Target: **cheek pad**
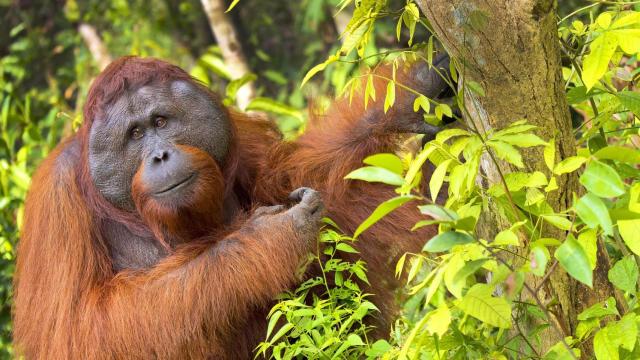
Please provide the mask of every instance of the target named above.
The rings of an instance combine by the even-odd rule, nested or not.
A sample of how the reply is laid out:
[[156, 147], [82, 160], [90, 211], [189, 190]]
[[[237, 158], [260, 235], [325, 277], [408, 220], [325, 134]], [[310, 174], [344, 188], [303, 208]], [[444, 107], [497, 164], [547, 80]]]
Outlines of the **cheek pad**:
[[184, 110], [182, 113], [184, 117], [181, 122], [182, 129], [179, 131], [182, 135], [180, 140], [185, 144], [200, 148], [206, 151], [220, 164], [225, 159], [228, 151], [231, 136], [230, 125], [225, 113], [219, 106], [213, 98], [203, 90], [189, 83], [178, 81], [171, 85], [175, 105]]
[[118, 208], [129, 209], [133, 209], [133, 201], [131, 195], [131, 184], [133, 176], [137, 170], [140, 162], [138, 156], [135, 152], [105, 148], [97, 149], [94, 143], [89, 150], [89, 166], [92, 179], [96, 188], [105, 199]]

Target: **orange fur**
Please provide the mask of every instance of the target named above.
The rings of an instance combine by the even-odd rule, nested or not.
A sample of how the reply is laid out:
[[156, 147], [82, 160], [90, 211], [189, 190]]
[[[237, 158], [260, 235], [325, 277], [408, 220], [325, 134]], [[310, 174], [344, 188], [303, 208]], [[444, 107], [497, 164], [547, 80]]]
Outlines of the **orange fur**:
[[[407, 114], [403, 113], [413, 100], [410, 94], [398, 89], [396, 109], [383, 115], [381, 95], [365, 110], [357, 98], [350, 106], [346, 100], [339, 100], [326, 115], [312, 120], [306, 133], [295, 142], [283, 143], [269, 122], [233, 112], [229, 113], [235, 127], [234, 147], [225, 164], [219, 168], [194, 149], [185, 150], [212, 172], [208, 182], [194, 192], [195, 212], [190, 214], [148, 203], [141, 184], [134, 185], [138, 214], [124, 214], [108, 208], [92, 188], [86, 170], [86, 140], [92, 117], [104, 101], [90, 96], [84, 128], [51, 154], [35, 173], [25, 206], [25, 221], [18, 251], [14, 303], [14, 338], [17, 352], [29, 359], [186, 358], [249, 359], [255, 346], [265, 335], [266, 316], [273, 297], [297, 284], [296, 269], [309, 247], [289, 222], [271, 220], [255, 224], [239, 213], [231, 225], [220, 226], [221, 193], [234, 195], [246, 210], [258, 205], [283, 204], [289, 192], [300, 186], [308, 186], [321, 191], [330, 216], [349, 234], [381, 202], [396, 195], [390, 187], [342, 179], [348, 172], [360, 166], [364, 157], [379, 152], [392, 152], [397, 149], [398, 137], [387, 130], [389, 123]], [[429, 227], [413, 233], [409, 230], [420, 217], [414, 205], [405, 205], [362, 234], [358, 243], [360, 255], [368, 264], [373, 299], [382, 312], [378, 322], [381, 333], [388, 332], [390, 320], [395, 314], [394, 290], [399, 285], [393, 275], [393, 263], [405, 251], [417, 251], [435, 231]], [[191, 242], [177, 247], [164, 260], [148, 270], [114, 272], [107, 244], [101, 233], [100, 220], [109, 217], [128, 225], [132, 231], [150, 231], [160, 242], [162, 229]], [[165, 79], [184, 78], [182, 73], [156, 60], [139, 60], [140, 70], [131, 76], [142, 76], [152, 68]], [[97, 79], [90, 93], [109, 98], [120, 95], [126, 81], [110, 84], [102, 77]], [[193, 214], [215, 228], [203, 237], [189, 232], [190, 228], [209, 229], [192, 223]], [[387, 82], [376, 81], [377, 94], [382, 94]], [[113, 65], [123, 67], [133, 58], [127, 58]], [[110, 67], [104, 72], [113, 75], [116, 69]]]

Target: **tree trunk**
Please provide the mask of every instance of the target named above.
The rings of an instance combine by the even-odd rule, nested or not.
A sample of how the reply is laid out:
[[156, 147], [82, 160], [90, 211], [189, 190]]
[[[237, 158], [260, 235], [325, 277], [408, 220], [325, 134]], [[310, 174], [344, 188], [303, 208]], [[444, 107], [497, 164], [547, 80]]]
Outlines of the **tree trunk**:
[[[480, 96], [468, 90], [464, 94], [468, 115], [465, 120], [484, 133], [492, 129], [500, 129], [517, 120], [527, 119], [529, 123], [538, 126], [537, 134], [545, 140], [556, 138], [556, 162], [575, 154], [576, 148], [561, 72], [560, 53], [555, 12], [555, 1], [551, 0], [415, 0], [429, 20], [436, 34], [452, 57], [457, 60], [458, 70], [465, 81], [474, 81], [482, 85], [486, 96]], [[578, 285], [557, 265], [538, 295], [545, 304], [555, 297], [560, 305], [553, 311], [557, 323], [567, 337], [575, 328], [577, 314], [586, 307], [614, 292], [607, 280], [607, 270], [599, 263], [594, 278], [595, 292]], [[549, 194], [548, 202], [558, 212], [570, 207], [572, 194], [578, 190], [577, 175], [573, 173], [557, 178], [559, 189]], [[549, 177], [550, 173], [544, 163], [540, 147], [524, 149], [522, 153], [525, 169], [518, 169], [504, 162], [499, 165], [503, 173], [514, 171], [541, 171]], [[478, 228], [479, 235], [486, 239], [493, 239], [498, 231], [509, 227], [494, 207], [490, 205], [489, 210], [484, 212]], [[501, 183], [499, 171], [488, 156], [481, 161], [481, 170], [493, 184]], [[546, 228], [547, 236], [563, 239], [565, 235], [557, 230]], [[560, 340], [559, 336], [550, 332], [547, 346]], [[540, 279], [527, 279], [528, 283], [535, 289]]]
[[[238, 79], [251, 72], [250, 70], [240, 42], [239, 37], [230, 19], [225, 12], [226, 6], [224, 0], [201, 0], [211, 28], [221, 50], [226, 65], [233, 79]], [[253, 81], [241, 87], [236, 94], [236, 103], [241, 109], [245, 109], [248, 104], [255, 96], [255, 91]]]
[[96, 30], [93, 26], [85, 23], [81, 23], [78, 27], [78, 31], [93, 57], [96, 62], [98, 66], [101, 72], [112, 60], [107, 48], [104, 44], [102, 40]]

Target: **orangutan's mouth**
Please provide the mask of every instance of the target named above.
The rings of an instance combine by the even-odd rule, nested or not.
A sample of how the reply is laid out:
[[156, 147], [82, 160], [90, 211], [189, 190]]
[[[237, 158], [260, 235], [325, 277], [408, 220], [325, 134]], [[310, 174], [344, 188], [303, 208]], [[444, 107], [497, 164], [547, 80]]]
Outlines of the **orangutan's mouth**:
[[155, 193], [155, 195], [160, 196], [166, 195], [185, 187], [192, 183], [196, 178], [198, 174], [194, 172], [184, 179], [172, 185], [167, 188]]

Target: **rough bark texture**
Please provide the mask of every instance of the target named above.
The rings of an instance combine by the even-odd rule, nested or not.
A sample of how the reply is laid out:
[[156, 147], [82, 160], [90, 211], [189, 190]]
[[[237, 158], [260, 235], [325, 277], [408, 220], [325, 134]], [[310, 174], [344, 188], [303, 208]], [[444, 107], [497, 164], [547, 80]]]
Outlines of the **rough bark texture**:
[[[418, 5], [429, 20], [436, 34], [451, 55], [458, 61], [459, 71], [466, 81], [475, 81], [482, 85], [486, 95], [482, 98], [469, 91], [465, 91], [465, 100], [469, 113], [465, 121], [472, 123], [482, 132], [503, 128], [514, 121], [524, 119], [540, 128], [535, 132], [544, 139], [556, 138], [556, 162], [575, 154], [575, 143], [561, 75], [560, 53], [555, 12], [555, 0], [417, 0]], [[600, 266], [594, 276], [594, 287], [597, 291], [593, 292], [571, 280], [557, 265], [541, 294], [542, 301], [558, 300], [559, 306], [553, 309], [558, 323], [567, 335], [575, 328], [577, 314], [587, 306], [613, 293], [606, 277], [606, 269]], [[570, 204], [572, 193], [578, 189], [575, 173], [558, 177], [559, 189], [551, 193], [548, 200], [556, 211], [565, 210]], [[513, 171], [542, 171], [549, 177], [549, 172], [544, 163], [541, 148], [530, 148], [522, 152], [525, 169], [518, 169], [506, 163], [499, 164], [504, 174]], [[489, 211], [484, 213], [479, 230], [481, 237], [492, 239], [497, 231], [505, 228], [505, 220], [495, 213]], [[481, 169], [492, 183], [500, 183], [499, 173], [491, 159], [487, 157], [481, 162]], [[565, 237], [556, 230], [547, 229], [549, 236]], [[552, 343], [560, 339], [556, 336], [548, 337]], [[536, 286], [534, 279], [529, 279], [530, 285]]]
[[[231, 20], [225, 12], [226, 8], [226, 3], [222, 0], [201, 0], [205, 12], [209, 21], [210, 26], [222, 53], [226, 65], [233, 79], [237, 79], [251, 72], [250, 71], [247, 60], [243, 52], [239, 37]], [[244, 110], [249, 103], [255, 96], [255, 91], [252, 81], [241, 87], [236, 94], [236, 102], [239, 107]]]
[[102, 40], [96, 30], [93, 26], [85, 23], [81, 23], [78, 27], [78, 31], [93, 57], [96, 62], [98, 66], [101, 72], [112, 60], [107, 48], [104, 44]]

